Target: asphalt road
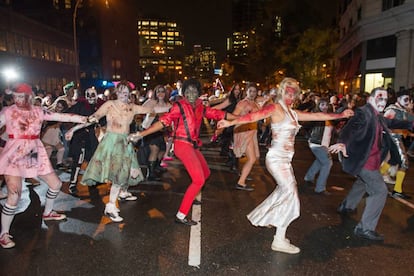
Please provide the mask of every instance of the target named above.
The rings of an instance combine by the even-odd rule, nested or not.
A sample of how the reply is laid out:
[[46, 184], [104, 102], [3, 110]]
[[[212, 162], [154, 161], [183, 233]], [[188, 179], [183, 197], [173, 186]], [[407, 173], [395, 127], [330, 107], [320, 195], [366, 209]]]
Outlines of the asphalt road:
[[[55, 209], [65, 211], [69, 219], [62, 222], [42, 222], [41, 217], [45, 186], [29, 187], [22, 207], [25, 211], [17, 215], [11, 229], [16, 245], [13, 249], [0, 249], [0, 275], [226, 275], [413, 275], [414, 267], [409, 264], [413, 258], [414, 230], [414, 211], [410, 206], [389, 197], [376, 230], [385, 235], [385, 241], [380, 243], [359, 239], [352, 234], [362, 212], [364, 201], [359, 205], [357, 213], [348, 218], [343, 218], [336, 213], [336, 209], [353, 182], [353, 178], [341, 172], [340, 165], [336, 159], [328, 183], [330, 196], [314, 195], [312, 187], [304, 185], [303, 176], [314, 159], [304, 139], [298, 136], [293, 165], [298, 183], [301, 205], [301, 216], [288, 227], [287, 236], [293, 243], [301, 248], [301, 254], [291, 255], [272, 251], [270, 247], [275, 229], [253, 227], [246, 218], [247, 214], [265, 198], [276, 186], [263, 165], [266, 148], [262, 148], [261, 157], [252, 170], [250, 183], [256, 188], [254, 192], [246, 192], [233, 189], [238, 177], [225, 166], [225, 158], [219, 155], [219, 145], [208, 145], [208, 135], [204, 131], [203, 136], [206, 143], [202, 150], [210, 166], [212, 174], [201, 194], [202, 205], [193, 206], [192, 217], [200, 222], [198, 226], [190, 227], [174, 223], [174, 217], [185, 190], [190, 180], [179, 160], [169, 162], [168, 172], [163, 174], [161, 182], [144, 182], [129, 190], [138, 196], [137, 202], [120, 202], [121, 215], [125, 220], [121, 223], [113, 223], [103, 215], [104, 204], [108, 199], [108, 185], [104, 184], [92, 189], [80, 187], [80, 199], [67, 194], [68, 183], [64, 183], [63, 191], [56, 202]], [[404, 191], [414, 196], [413, 180], [414, 176], [412, 167], [406, 177]]]

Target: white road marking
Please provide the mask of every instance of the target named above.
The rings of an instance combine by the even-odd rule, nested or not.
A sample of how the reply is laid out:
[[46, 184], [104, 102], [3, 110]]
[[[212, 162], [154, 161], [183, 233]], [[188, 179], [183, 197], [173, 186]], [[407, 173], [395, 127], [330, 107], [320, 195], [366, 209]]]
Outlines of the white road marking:
[[[397, 197], [393, 197], [394, 199], [407, 206], [413, 209], [414, 209], [414, 204], [413, 204], [410, 202], [404, 199]], [[391, 192], [389, 194], [392, 198], [391, 193]]]
[[[201, 205], [193, 205], [192, 208], [192, 220], [198, 222], [198, 224], [190, 227], [189, 251], [188, 264], [188, 265], [193, 266], [199, 268], [201, 263]], [[197, 200], [201, 201], [201, 192], [196, 198]]]

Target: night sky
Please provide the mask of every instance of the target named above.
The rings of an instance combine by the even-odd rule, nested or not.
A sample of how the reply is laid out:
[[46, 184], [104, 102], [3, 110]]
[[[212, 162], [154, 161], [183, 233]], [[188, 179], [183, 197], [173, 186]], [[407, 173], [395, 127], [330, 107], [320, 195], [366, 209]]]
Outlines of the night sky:
[[199, 43], [202, 47], [209, 46], [218, 52], [220, 56], [224, 55], [226, 44], [226, 38], [231, 35], [231, 0], [184, 0], [168, 1], [146, 0], [137, 0], [139, 14], [146, 16], [163, 17], [174, 20], [181, 26], [181, 30], [185, 37], [185, 46], [187, 53], [191, 52], [192, 46]]
[[[164, 0], [135, 0], [137, 4], [139, 14], [144, 17], [162, 18], [174, 20], [181, 26], [181, 30], [184, 37], [185, 46], [187, 54], [190, 53], [194, 44], [200, 44], [202, 47], [209, 46], [218, 52], [219, 57], [223, 57], [226, 49], [226, 38], [231, 36], [232, 30], [232, 0], [178, 0], [174, 1]], [[319, 27], [331, 25], [335, 20], [337, 2], [332, 0], [271, 0], [270, 3], [276, 9], [281, 8], [285, 13], [287, 21], [295, 26], [289, 25], [290, 29], [302, 32], [304, 27], [308, 26], [308, 24], [319, 25]]]

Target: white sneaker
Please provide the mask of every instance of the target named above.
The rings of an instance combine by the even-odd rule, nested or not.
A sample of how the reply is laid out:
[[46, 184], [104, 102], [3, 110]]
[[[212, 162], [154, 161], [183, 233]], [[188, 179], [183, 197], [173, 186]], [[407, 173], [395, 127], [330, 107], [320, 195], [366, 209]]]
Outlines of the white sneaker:
[[105, 207], [105, 209], [104, 214], [110, 218], [111, 220], [115, 222], [119, 222], [123, 221], [123, 218], [119, 216], [119, 209], [114, 205], [116, 204], [111, 203], [107, 203]]
[[131, 193], [127, 191], [120, 191], [119, 196], [118, 194], [118, 199], [124, 201], [133, 201], [137, 200], [137, 196], [136, 196]]
[[298, 254], [300, 251], [301, 250], [297, 247], [291, 244], [289, 240], [287, 239], [282, 240], [278, 240], [274, 239], [272, 243], [271, 248], [272, 250], [289, 254]]
[[390, 184], [395, 184], [395, 180], [393, 179], [388, 175], [384, 175], [383, 178], [385, 183]]

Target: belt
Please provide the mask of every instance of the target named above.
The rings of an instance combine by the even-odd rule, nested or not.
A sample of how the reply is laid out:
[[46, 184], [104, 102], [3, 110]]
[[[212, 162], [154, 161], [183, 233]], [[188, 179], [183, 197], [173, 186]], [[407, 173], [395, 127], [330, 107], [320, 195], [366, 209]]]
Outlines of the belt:
[[11, 139], [25, 139], [32, 140], [39, 139], [39, 135], [16, 135], [16, 136], [12, 134], [10, 134], [7, 136]]

